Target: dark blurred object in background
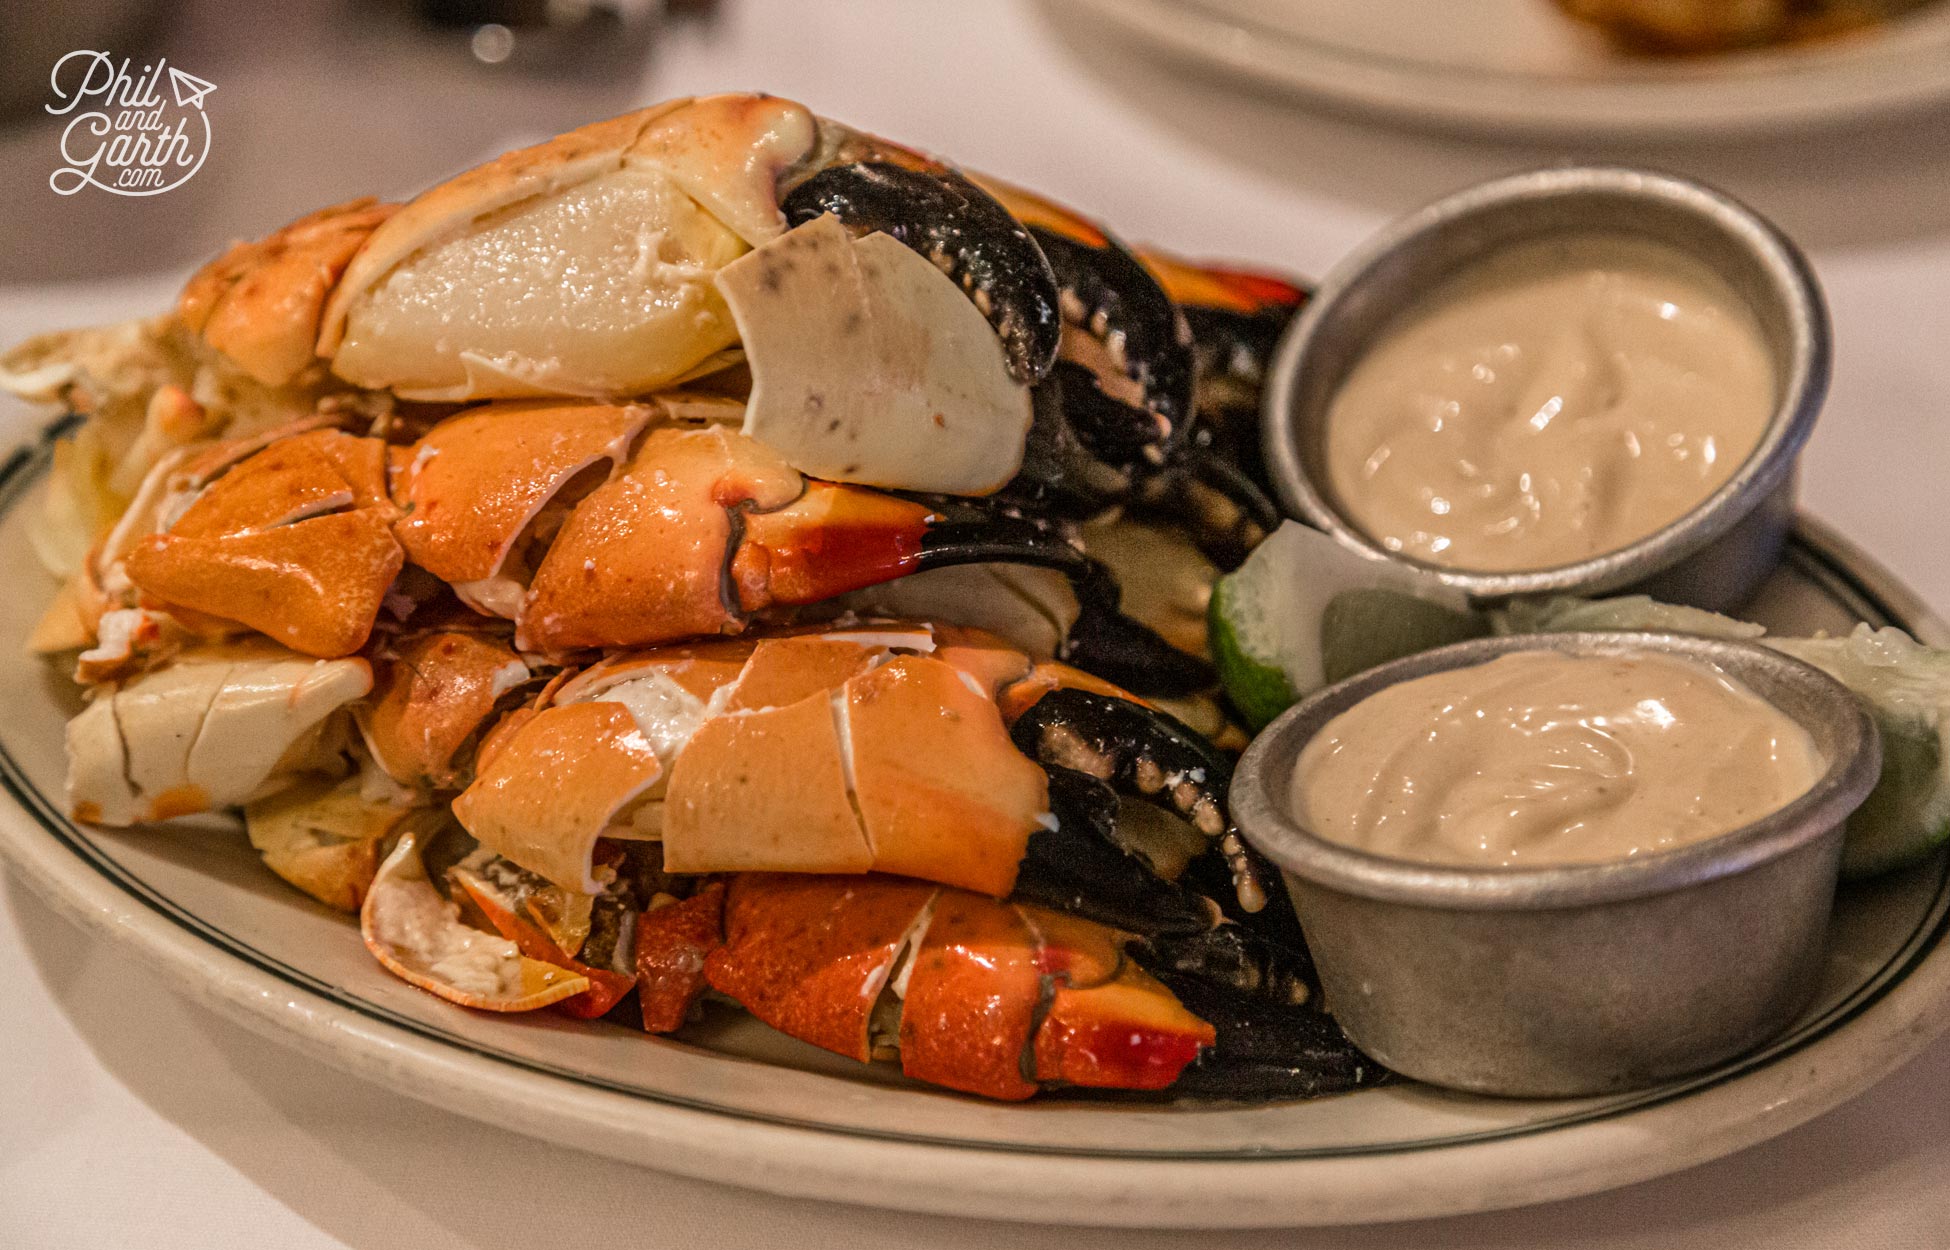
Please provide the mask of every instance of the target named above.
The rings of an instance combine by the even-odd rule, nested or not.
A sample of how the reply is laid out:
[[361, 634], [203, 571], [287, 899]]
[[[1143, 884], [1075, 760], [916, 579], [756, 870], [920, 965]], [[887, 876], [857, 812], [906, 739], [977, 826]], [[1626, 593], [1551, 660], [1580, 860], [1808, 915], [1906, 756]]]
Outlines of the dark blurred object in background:
[[167, 21], [175, 5], [158, 0], [59, 0], [55, 3], [27, 3], [10, 0], [0, 4], [0, 127], [21, 114], [39, 112], [49, 95], [49, 72], [60, 56], [76, 49], [115, 49], [119, 55], [139, 56], [156, 30]]
[[[76, 280], [148, 273], [179, 275], [239, 238], [259, 236], [304, 213], [360, 195], [402, 198], [487, 157], [667, 95], [656, 80], [654, 57], [666, 20], [707, 20], [713, 6], [650, 0], [180, 0], [161, 5], [107, 0], [65, 0], [44, 4], [0, 0], [0, 36], [9, 87], [26, 93], [0, 124], [0, 284]], [[49, 73], [60, 55], [91, 46], [142, 66], [158, 58], [215, 86], [204, 106], [213, 131], [207, 161], [189, 181], [163, 194], [134, 199], [89, 187], [65, 197], [50, 190], [66, 118], [48, 116]], [[98, 7], [129, 13], [128, 25], [84, 28], [75, 22]], [[153, 26], [146, 38], [134, 13]]]
[[459, 33], [472, 55], [482, 63], [549, 72], [571, 71], [580, 74], [639, 61], [648, 50], [667, 8], [663, 0], [407, 0], [414, 12], [430, 26]]

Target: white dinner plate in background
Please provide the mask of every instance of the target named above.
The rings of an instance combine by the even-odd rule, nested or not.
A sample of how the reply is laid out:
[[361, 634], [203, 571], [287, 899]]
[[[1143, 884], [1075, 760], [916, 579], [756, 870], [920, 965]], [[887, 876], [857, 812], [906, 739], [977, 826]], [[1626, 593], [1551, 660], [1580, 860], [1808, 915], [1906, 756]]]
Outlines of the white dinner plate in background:
[[1599, 139], [1678, 139], [1793, 131], [1800, 128], [1898, 111], [1950, 99], [1950, 4], [1940, 2], [1873, 29], [1827, 40], [1711, 56], [1665, 59], [1626, 55], [1611, 49], [1596, 31], [1566, 17], [1546, 0], [1050, 0], [1223, 74], [1407, 123], [1536, 137]]

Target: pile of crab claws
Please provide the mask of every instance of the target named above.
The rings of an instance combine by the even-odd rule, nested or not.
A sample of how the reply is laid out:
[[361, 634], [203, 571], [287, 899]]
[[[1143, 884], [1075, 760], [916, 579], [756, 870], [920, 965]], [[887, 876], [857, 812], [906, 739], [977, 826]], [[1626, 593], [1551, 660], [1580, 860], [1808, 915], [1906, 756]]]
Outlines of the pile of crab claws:
[[370, 953], [389, 971], [411, 985], [462, 1006], [502, 1013], [533, 1011], [591, 991], [591, 979], [569, 969], [523, 955], [513, 940], [463, 924], [458, 905], [444, 897], [430, 880], [423, 861], [422, 832], [411, 829], [402, 835], [380, 866], [360, 909], [361, 935]]
[[563, 998], [553, 1004], [559, 1012], [577, 1018], [591, 1019], [604, 1015], [636, 986], [636, 977], [582, 963], [563, 950], [543, 927], [517, 910], [515, 902], [484, 877], [461, 865], [450, 869], [448, 875], [500, 936], [511, 942], [523, 958], [548, 964], [584, 979], [588, 986], [582, 992]]
[[722, 881], [708, 881], [686, 900], [661, 896], [636, 920], [634, 958], [641, 1023], [646, 1033], [659, 1034], [673, 1032], [691, 1019], [709, 985], [705, 971], [707, 956], [724, 943], [723, 917], [726, 888]]
[[898, 1003], [897, 1046], [905, 1074], [945, 1087], [1002, 1099], [1023, 1100], [1049, 1084], [1162, 1089], [1214, 1039], [1212, 1027], [1180, 1006], [1164, 986], [1124, 960], [1114, 930], [962, 891], [894, 878], [749, 874], [732, 879], [725, 903], [725, 943], [705, 960], [709, 984], [775, 1028], [837, 1053], [865, 1061], [885, 1044], [887, 1007]]

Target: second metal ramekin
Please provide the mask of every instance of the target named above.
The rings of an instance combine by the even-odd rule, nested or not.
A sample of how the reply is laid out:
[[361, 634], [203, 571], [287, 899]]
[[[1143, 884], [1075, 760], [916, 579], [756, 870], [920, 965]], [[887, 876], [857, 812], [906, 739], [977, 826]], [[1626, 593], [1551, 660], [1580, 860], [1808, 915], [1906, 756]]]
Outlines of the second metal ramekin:
[[[1282, 869], [1321, 976], [1326, 1003], [1358, 1046], [1395, 1071], [1433, 1084], [1500, 1095], [1571, 1096], [1638, 1088], [1704, 1068], [1751, 1048], [1786, 1028], [1815, 991], [1836, 880], [1844, 820], [1867, 795], [1880, 770], [1877, 730], [1852, 693], [1824, 673], [1760, 645], [1657, 633], [1575, 633], [1483, 639], [1441, 648], [1381, 666], [1318, 693], [1282, 715], [1246, 750], [1232, 788], [1233, 814], [1250, 841]], [[1755, 823], [1701, 842], [1621, 862], [1525, 869], [1447, 867], [1380, 857], [1319, 838], [1292, 818], [1294, 765], [1307, 742], [1333, 718], [1384, 686], [1530, 649], [1603, 656], [1653, 652], [1714, 664], [1808, 730], [1829, 766], [1808, 793]]]
[[1777, 382], [1775, 410], [1758, 447], [1727, 482], [1679, 520], [1628, 546], [1568, 565], [1537, 571], [1493, 573], [1426, 565], [1443, 581], [1481, 600], [1552, 593], [1595, 595], [1633, 588], [1663, 599], [1722, 611], [1736, 607], [1754, 591], [1778, 559], [1794, 512], [1794, 463], [1817, 418], [1829, 377], [1830, 339], [1824, 303], [1812, 271], [1792, 242], [1754, 212], [1716, 190], [1670, 175], [1619, 167], [1571, 167], [1538, 170], [1485, 183], [1437, 202], [1391, 226], [1335, 269], [1283, 342], [1272, 369], [1262, 417], [1266, 461], [1286, 507], [1347, 546], [1397, 559], [1346, 518], [1327, 487], [1323, 461], [1325, 420], [1334, 395], [1379, 331], [1444, 280], [1501, 249], [1535, 239], [1564, 234], [1621, 234], [1666, 243], [1712, 267], [1749, 303], [1766, 341]]

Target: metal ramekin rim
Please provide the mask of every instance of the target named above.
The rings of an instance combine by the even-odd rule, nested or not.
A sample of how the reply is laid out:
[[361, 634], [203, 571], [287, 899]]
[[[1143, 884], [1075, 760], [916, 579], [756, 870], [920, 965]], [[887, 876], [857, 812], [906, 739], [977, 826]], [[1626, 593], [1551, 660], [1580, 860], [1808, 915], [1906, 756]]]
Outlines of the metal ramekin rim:
[[[1458, 643], [1392, 661], [1317, 692], [1283, 714], [1254, 739], [1239, 763], [1232, 790], [1232, 814], [1249, 842], [1284, 870], [1319, 886], [1362, 897], [1443, 910], [1534, 911], [1596, 905], [1672, 892], [1748, 870], [1791, 853], [1836, 828], [1868, 795], [1880, 772], [1880, 743], [1874, 723], [1851, 690], [1819, 670], [1764, 645], [1669, 633], [1635, 632], [1582, 632], [1501, 636]], [[1819, 739], [1832, 732], [1834, 750], [1826, 771], [1803, 796], [1756, 821], [1708, 839], [1631, 860], [1534, 868], [1470, 868], [1418, 863], [1374, 855], [1319, 837], [1293, 819], [1278, 800], [1300, 750], [1335, 715], [1382, 688], [1419, 676], [1479, 664], [1509, 653], [1550, 649], [1583, 656], [1654, 652], [1705, 661], [1742, 680], [1761, 673], [1799, 688], [1813, 711], [1795, 718]]]
[[[1284, 336], [1275, 354], [1261, 413], [1262, 439], [1271, 475], [1285, 505], [1348, 548], [1413, 565], [1477, 599], [1493, 599], [1549, 593], [1598, 593], [1638, 583], [1698, 552], [1736, 525], [1786, 480], [1819, 415], [1830, 377], [1831, 338], [1826, 306], [1809, 263], [1792, 241], [1752, 209], [1725, 193], [1674, 174], [1611, 164], [1538, 168], [1481, 183], [1428, 205], [1387, 227], [1337, 265]], [[1765, 272], [1789, 322], [1789, 368], [1762, 439], [1729, 479], [1679, 519], [1621, 548], [1566, 565], [1521, 572], [1474, 571], [1430, 564], [1387, 550], [1341, 514], [1311, 479], [1294, 435], [1296, 391], [1309, 348], [1346, 297], [1405, 243], [1424, 233], [1517, 202], [1594, 193], [1616, 196], [1642, 196], [1684, 210], [1743, 243]]]

